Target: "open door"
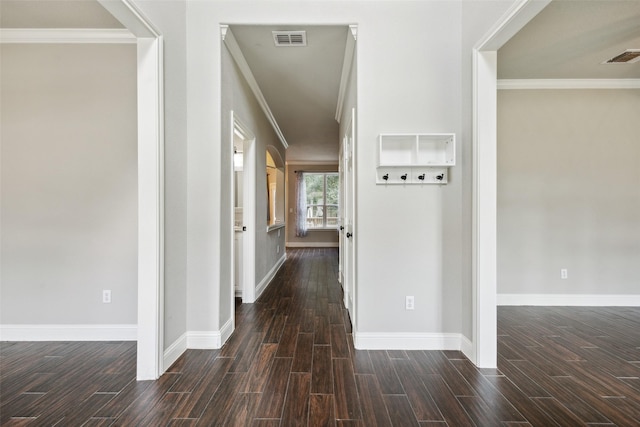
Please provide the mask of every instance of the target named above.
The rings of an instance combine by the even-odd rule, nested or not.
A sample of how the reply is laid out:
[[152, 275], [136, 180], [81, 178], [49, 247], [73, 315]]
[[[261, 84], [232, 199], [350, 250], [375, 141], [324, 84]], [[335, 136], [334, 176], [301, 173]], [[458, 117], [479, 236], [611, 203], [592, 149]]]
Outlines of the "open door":
[[[234, 235], [232, 256], [233, 262], [233, 296], [242, 298], [242, 302], [251, 303], [255, 301], [255, 236], [256, 226], [255, 189], [256, 165], [255, 138], [252, 132], [240, 121], [232, 111], [233, 129], [232, 140], [234, 151], [234, 177], [233, 182], [234, 206], [232, 231]], [[232, 298], [231, 304], [235, 310], [235, 298]]]
[[355, 329], [356, 321], [356, 308], [355, 265], [355, 234], [354, 219], [355, 201], [355, 188], [353, 152], [355, 137], [355, 109], [352, 109], [342, 142], [340, 153], [340, 170], [342, 197], [341, 209], [342, 211], [340, 229], [340, 252], [341, 278], [344, 294], [344, 303], [349, 312], [352, 324]]

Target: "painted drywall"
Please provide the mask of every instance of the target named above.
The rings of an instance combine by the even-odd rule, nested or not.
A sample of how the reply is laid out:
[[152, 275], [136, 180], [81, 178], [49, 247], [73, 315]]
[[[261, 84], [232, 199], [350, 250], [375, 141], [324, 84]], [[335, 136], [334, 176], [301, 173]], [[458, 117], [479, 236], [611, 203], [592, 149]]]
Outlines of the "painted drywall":
[[307, 236], [303, 237], [296, 237], [296, 208], [297, 204], [296, 185], [296, 170], [300, 170], [310, 172], [316, 171], [327, 172], [338, 172], [338, 164], [307, 164], [298, 163], [287, 165], [287, 206], [287, 228], [286, 245], [293, 247], [302, 247], [306, 246], [311, 247], [338, 247], [338, 233], [334, 230], [309, 230]]
[[[1, 275], [1, 324], [44, 324], [137, 324], [137, 180], [136, 45], [37, 44], [1, 44], [1, 51], [1, 201], [2, 256]], [[112, 303], [102, 304], [102, 289], [112, 290]]]
[[[189, 132], [189, 189], [199, 197], [189, 198], [190, 214], [197, 218], [189, 235], [189, 253], [210, 260], [215, 258], [220, 226], [215, 203], [220, 200], [220, 183], [214, 176], [224, 160], [220, 151], [220, 96], [217, 90], [220, 80], [219, 23], [248, 24], [282, 22], [303, 22], [307, 24], [358, 23], [358, 123], [359, 135], [357, 151], [358, 194], [357, 198], [358, 282], [367, 284], [359, 293], [359, 329], [365, 332], [459, 332], [460, 300], [452, 296], [460, 293], [460, 280], [443, 283], [443, 267], [460, 269], [460, 261], [443, 260], [443, 221], [460, 209], [460, 201], [449, 203], [449, 192], [461, 192], [457, 186], [387, 187], [374, 185], [377, 134], [384, 132], [460, 132], [461, 97], [460, 24], [461, 2], [368, 2], [365, 8], [358, 2], [243, 2], [221, 1], [215, 3], [193, 2], [187, 3]], [[210, 262], [189, 269], [189, 280], [217, 287], [226, 285], [209, 274], [219, 266]], [[416, 311], [404, 310], [404, 295], [415, 295]], [[451, 243], [459, 250], [447, 249], [448, 256], [458, 256], [463, 250], [459, 243]], [[202, 222], [203, 217], [212, 222], [213, 232]], [[406, 34], [412, 34], [412, 43], [407, 43]]]
[[[498, 92], [498, 294], [638, 294], [640, 287], [640, 138], [640, 128], [637, 117], [640, 106], [640, 90], [504, 90]], [[560, 269], [568, 269], [568, 279], [561, 279]]]
[[[225, 254], [231, 253], [231, 243], [222, 238], [225, 205], [221, 194], [226, 185], [220, 178], [228, 153], [222, 152], [221, 51], [219, 24], [293, 23], [318, 24], [358, 24], [358, 139], [356, 169], [358, 173], [357, 216], [355, 226], [359, 256], [357, 262], [361, 292], [359, 329], [366, 332], [462, 332], [470, 336], [472, 310], [470, 226], [471, 166], [470, 160], [471, 110], [471, 48], [511, 2], [439, 2], [388, 1], [364, 2], [342, 1], [276, 1], [156, 2], [137, 0], [137, 4], [163, 33], [168, 66], [181, 69], [165, 76], [165, 91], [186, 94], [186, 119], [178, 96], [165, 108], [166, 126], [176, 130], [173, 137], [178, 156], [176, 162], [167, 156], [167, 165], [174, 169], [177, 192], [184, 190], [183, 181], [186, 177], [186, 205], [177, 206], [185, 197], [176, 197], [167, 207], [174, 219], [173, 226], [187, 238], [176, 242], [183, 244], [171, 258], [176, 266], [176, 277], [185, 279], [187, 331], [218, 331], [226, 317], [219, 312], [221, 287], [227, 287], [228, 273], [220, 264], [230, 262]], [[376, 137], [380, 132], [455, 132], [458, 136], [459, 158], [448, 186], [390, 190], [374, 185]], [[403, 303], [406, 293], [416, 296], [416, 311], [406, 312]], [[176, 4], [185, 4], [186, 19], [175, 19]], [[180, 60], [186, 54], [186, 92], [184, 70], [172, 62]], [[178, 325], [182, 320], [165, 318], [165, 324]], [[186, 257], [186, 272], [177, 270]]]
[[[255, 224], [244, 223], [248, 233], [253, 233], [255, 238], [255, 275], [252, 285], [257, 286], [262, 283], [284, 254], [285, 248], [284, 228], [267, 231], [268, 222], [267, 213], [268, 209], [267, 186], [267, 146], [271, 146], [271, 150], [276, 150], [281, 158], [285, 158], [285, 150], [259, 105], [247, 83], [225, 45], [222, 45], [222, 121], [220, 141], [222, 145], [221, 180], [222, 193], [220, 218], [221, 254], [232, 246], [230, 227], [233, 223], [228, 207], [232, 204], [231, 192], [232, 182], [231, 178], [233, 147], [232, 140], [231, 111], [255, 137], [256, 169], [255, 178], [256, 196], [255, 200], [256, 220]], [[220, 301], [222, 302], [219, 317], [220, 325], [224, 325], [233, 315], [231, 304], [224, 304], [224, 301], [231, 301], [233, 294], [231, 265], [226, 257], [221, 265], [221, 276]]]

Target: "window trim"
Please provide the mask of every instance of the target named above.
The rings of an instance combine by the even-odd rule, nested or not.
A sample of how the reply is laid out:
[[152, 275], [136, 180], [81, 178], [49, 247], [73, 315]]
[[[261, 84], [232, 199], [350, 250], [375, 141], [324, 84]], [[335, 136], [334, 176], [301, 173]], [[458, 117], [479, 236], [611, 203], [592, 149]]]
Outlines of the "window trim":
[[338, 203], [326, 203], [327, 197], [327, 179], [329, 175], [334, 176], [339, 180], [339, 172], [335, 171], [328, 172], [316, 171], [305, 172], [305, 175], [323, 175], [323, 204], [307, 204], [307, 209], [311, 206], [318, 207], [322, 207], [323, 211], [322, 220], [322, 227], [315, 227], [307, 224], [308, 231], [334, 231], [338, 229], [338, 225], [332, 226], [327, 226], [327, 217], [328, 207], [335, 207], [338, 213], [339, 211], [339, 197], [338, 199]]

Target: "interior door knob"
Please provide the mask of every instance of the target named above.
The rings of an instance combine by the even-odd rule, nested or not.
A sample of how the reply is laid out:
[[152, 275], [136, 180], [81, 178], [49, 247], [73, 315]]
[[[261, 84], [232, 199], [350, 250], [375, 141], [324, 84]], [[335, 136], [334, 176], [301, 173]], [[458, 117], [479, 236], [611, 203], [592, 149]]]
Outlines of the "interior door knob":
[[339, 227], [340, 231], [344, 230], [344, 226], [341, 226]]
[[347, 238], [351, 238], [353, 235], [352, 233], [348, 232], [347, 231], [346, 236]]

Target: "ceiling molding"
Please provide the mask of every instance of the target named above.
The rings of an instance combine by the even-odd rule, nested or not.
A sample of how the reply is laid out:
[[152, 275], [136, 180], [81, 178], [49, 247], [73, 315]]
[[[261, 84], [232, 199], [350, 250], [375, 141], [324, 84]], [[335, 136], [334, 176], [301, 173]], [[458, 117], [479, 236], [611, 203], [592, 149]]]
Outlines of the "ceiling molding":
[[496, 23], [475, 46], [474, 50], [491, 51], [497, 50], [502, 46], [518, 32], [535, 16], [551, 2], [551, 0], [519, 0], [514, 2], [511, 6]]
[[152, 24], [150, 20], [139, 10], [131, 0], [97, 0], [100, 4], [128, 29], [136, 38], [159, 38], [161, 34]]
[[0, 43], [6, 44], [11, 43], [16, 44], [20, 43], [45, 44], [105, 43], [116, 44], [135, 44], [137, 40], [135, 36], [127, 29], [85, 29], [81, 28], [75, 29], [14, 29], [2, 28], [0, 31]]
[[352, 37], [347, 36], [345, 51], [343, 62], [342, 71], [339, 89], [335, 118], [338, 123], [340, 123], [342, 114], [343, 106], [352, 66], [355, 49], [355, 45], [357, 38], [357, 25], [349, 25], [349, 33]]
[[272, 113], [248, 64], [231, 30], [228, 25], [220, 25], [221, 37], [252, 91], [257, 101], [285, 149], [289, 146], [275, 118]]
[[640, 89], [640, 79], [499, 79], [497, 82], [497, 90], [529, 89], [533, 90], [546, 89]]

